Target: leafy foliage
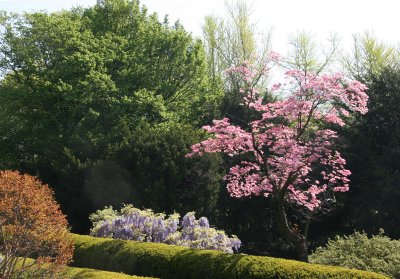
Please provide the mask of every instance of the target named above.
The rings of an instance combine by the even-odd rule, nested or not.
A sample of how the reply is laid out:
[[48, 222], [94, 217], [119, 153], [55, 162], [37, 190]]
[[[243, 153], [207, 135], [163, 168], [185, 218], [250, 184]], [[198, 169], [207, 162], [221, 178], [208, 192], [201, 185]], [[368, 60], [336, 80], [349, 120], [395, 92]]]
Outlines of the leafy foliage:
[[[53, 198], [53, 193], [48, 186], [43, 184], [34, 177], [10, 171], [1, 171], [0, 176], [0, 252], [3, 255], [0, 264], [0, 277], [6, 279], [16, 276], [20, 276], [28, 272], [32, 276], [36, 276], [43, 275], [44, 270], [48, 273], [56, 271], [70, 262], [72, 258], [73, 248], [73, 244], [68, 231], [66, 218], [61, 212], [58, 205]], [[35, 257], [36, 261], [31, 262], [24, 261], [29, 257]], [[22, 264], [16, 268], [17, 261], [22, 261]], [[46, 263], [45, 270], [43, 268]]]
[[106, 270], [123, 272], [127, 274], [133, 274], [145, 276], [152, 276], [162, 278], [172, 278], [176, 279], [185, 278], [214, 278], [218, 279], [239, 278], [257, 279], [266, 278], [322, 278], [326, 279], [333, 278], [348, 279], [352, 278], [383, 279], [387, 277], [375, 273], [344, 268], [309, 264], [301, 262], [275, 258], [225, 253], [218, 251], [191, 249], [158, 243], [147, 243], [131, 241], [104, 239], [87, 236], [73, 235], [75, 243], [74, 265], [95, 268], [101, 267]]
[[372, 236], [370, 239], [366, 233], [355, 232], [355, 233], [351, 235], [342, 237], [338, 236], [334, 240], [329, 240], [326, 247], [319, 247], [310, 257], [310, 262], [320, 264], [332, 265], [376, 272], [395, 278], [399, 278], [400, 274], [400, 241], [391, 239], [383, 235], [383, 231], [378, 235]]
[[399, 55], [394, 47], [381, 42], [372, 34], [366, 31], [364, 34], [358, 34], [353, 36], [354, 44], [352, 52], [350, 54], [346, 54], [342, 60], [343, 67], [350, 76], [364, 82], [368, 82], [372, 78], [380, 75], [384, 69], [394, 67], [398, 63]]
[[120, 215], [109, 207], [103, 210], [99, 210], [90, 217], [93, 222], [93, 227], [91, 231], [91, 235], [101, 237], [111, 237], [117, 239], [135, 240], [139, 241], [164, 243], [201, 249], [220, 250], [226, 252], [232, 253], [240, 248], [241, 244], [240, 240], [235, 236], [229, 238], [224, 231], [214, 229], [210, 227], [208, 219], [204, 217], [196, 220], [194, 212], [190, 212], [185, 215], [180, 223], [179, 218], [179, 214], [170, 214], [167, 219], [165, 214], [156, 214], [150, 210], [139, 210], [131, 205], [127, 205], [121, 209]]
[[[196, 160], [185, 159], [185, 154], [189, 151], [190, 145], [204, 138], [204, 133], [187, 125], [168, 122], [155, 126], [139, 125], [127, 142], [119, 148], [112, 159], [133, 175], [129, 178], [133, 187], [129, 200], [122, 200], [126, 203], [133, 202], [136, 206], [151, 208], [156, 211], [163, 211], [172, 212], [176, 210], [182, 214], [194, 210], [203, 215], [211, 215], [215, 210], [220, 190], [220, 180], [222, 176], [220, 168], [221, 159], [217, 156], [209, 156]], [[115, 206], [119, 205], [121, 201], [110, 204]], [[100, 207], [107, 205], [106, 199], [104, 204], [99, 204]], [[99, 176], [105, 172], [99, 172]]]
[[[92, 7], [54, 13], [28, 13], [21, 15], [6, 15], [1, 19], [0, 38], [0, 68], [2, 76], [0, 83], [0, 169], [17, 169], [37, 176], [54, 187], [55, 192], [74, 229], [81, 232], [88, 229], [87, 216], [94, 210], [106, 205], [132, 201], [132, 196], [138, 197], [133, 202], [149, 207], [153, 205], [147, 198], [148, 191], [159, 192], [158, 196], [172, 196], [161, 191], [171, 188], [174, 195], [189, 181], [196, 180], [202, 185], [219, 179], [212, 178], [218, 171], [218, 163], [192, 163], [179, 157], [177, 150], [185, 150], [202, 136], [195, 127], [206, 122], [217, 114], [222, 95], [216, 81], [209, 80], [201, 42], [192, 38], [179, 23], [171, 26], [167, 21], [160, 22], [156, 15], [148, 15], [146, 7], [141, 7], [139, 1], [104, 0]], [[115, 195], [111, 201], [104, 201], [100, 190], [96, 191], [95, 187], [104, 188], [104, 174], [108, 170], [108, 179], [118, 181], [122, 195]], [[212, 182], [204, 189], [194, 187], [189, 195], [201, 197], [198, 201], [211, 200], [205, 207], [209, 210], [215, 205], [216, 183]], [[160, 167], [155, 155], [149, 149], [152, 144], [165, 167], [158, 177], [153, 170]], [[179, 211], [182, 207], [182, 196], [176, 201], [164, 200]], [[211, 176], [202, 183], [199, 177], [200, 173]]]
[[352, 181], [353, 185], [345, 206], [346, 215], [342, 220], [345, 229], [351, 229], [364, 230], [370, 234], [376, 233], [382, 227], [388, 235], [396, 239], [400, 237], [398, 228], [400, 224], [400, 217], [398, 209], [398, 200], [400, 196], [399, 182], [400, 176], [399, 146], [400, 140], [400, 113], [399, 109], [400, 101], [400, 70], [396, 68], [385, 68], [379, 75], [369, 79], [369, 88], [368, 93], [370, 97], [368, 106], [369, 112], [365, 117], [355, 120], [351, 128], [342, 132], [347, 144], [344, 152], [353, 171]]

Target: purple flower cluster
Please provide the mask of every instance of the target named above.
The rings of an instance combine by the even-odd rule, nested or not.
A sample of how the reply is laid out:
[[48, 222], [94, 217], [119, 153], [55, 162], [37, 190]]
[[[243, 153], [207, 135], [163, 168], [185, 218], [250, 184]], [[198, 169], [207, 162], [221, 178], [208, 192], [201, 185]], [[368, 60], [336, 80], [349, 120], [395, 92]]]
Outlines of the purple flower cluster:
[[168, 216], [164, 214], [157, 214], [150, 210], [142, 210], [135, 208], [130, 205], [128, 205], [121, 209], [120, 213], [111, 210], [112, 214], [110, 214], [110, 208], [106, 208], [104, 212], [98, 211], [90, 217], [94, 225], [91, 231], [92, 236], [139, 241], [163, 243], [188, 247], [192, 248], [218, 250], [230, 253], [239, 249], [241, 245], [240, 241], [236, 236], [228, 237], [224, 231], [215, 229], [210, 227], [207, 217], [202, 217], [196, 220], [194, 212], [189, 212], [183, 217], [181, 223], [179, 219], [180, 215], [176, 213]]

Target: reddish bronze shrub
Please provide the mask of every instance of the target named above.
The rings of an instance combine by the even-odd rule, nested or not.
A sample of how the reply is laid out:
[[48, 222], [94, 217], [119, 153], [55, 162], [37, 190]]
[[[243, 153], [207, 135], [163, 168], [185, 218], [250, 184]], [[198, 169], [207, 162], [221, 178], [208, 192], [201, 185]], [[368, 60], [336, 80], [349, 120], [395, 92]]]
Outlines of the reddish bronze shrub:
[[[8, 278], [24, 273], [28, 273], [32, 276], [43, 276], [45, 273], [50, 274], [57, 271], [71, 261], [73, 253], [73, 243], [69, 235], [68, 224], [58, 205], [53, 196], [53, 191], [46, 185], [41, 182], [36, 178], [28, 175], [24, 175], [11, 171], [0, 171], [0, 253], [3, 259], [0, 264], [0, 278]], [[27, 258], [35, 258], [35, 261], [26, 261]]]

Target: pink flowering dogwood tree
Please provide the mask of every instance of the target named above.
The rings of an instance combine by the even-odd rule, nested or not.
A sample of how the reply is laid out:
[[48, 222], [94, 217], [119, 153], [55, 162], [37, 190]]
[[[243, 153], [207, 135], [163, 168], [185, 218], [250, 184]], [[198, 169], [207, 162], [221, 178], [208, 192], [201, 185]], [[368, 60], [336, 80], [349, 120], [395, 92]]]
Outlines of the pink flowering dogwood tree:
[[[357, 81], [345, 79], [341, 74], [325, 75], [318, 75], [297, 70], [287, 70], [284, 84], [274, 84], [268, 91], [278, 96], [278, 102], [263, 103], [263, 97], [255, 88], [256, 79], [262, 74], [267, 74], [265, 68], [261, 74], [247, 63], [227, 70], [238, 76], [242, 82], [242, 105], [249, 110], [253, 110], [260, 118], [246, 120], [244, 127], [232, 124], [228, 118], [213, 121], [212, 125], [203, 127], [212, 137], [192, 146], [192, 152], [187, 157], [208, 153], [221, 152], [231, 156], [240, 156], [246, 154], [245, 159], [239, 164], [231, 167], [229, 172], [224, 178], [227, 182], [227, 188], [231, 196], [236, 198], [247, 197], [252, 195], [270, 197], [271, 206], [278, 230], [286, 240], [296, 248], [299, 260], [308, 261], [306, 235], [298, 226], [289, 222], [286, 211], [289, 204], [295, 204], [297, 208], [311, 213], [316, 211], [323, 205], [328, 193], [348, 191], [350, 171], [345, 168], [346, 162], [335, 148], [336, 132], [325, 127], [333, 125], [345, 126], [344, 119], [352, 113], [366, 114], [368, 97], [365, 93], [366, 86]], [[274, 53], [271, 60], [277, 59]]]

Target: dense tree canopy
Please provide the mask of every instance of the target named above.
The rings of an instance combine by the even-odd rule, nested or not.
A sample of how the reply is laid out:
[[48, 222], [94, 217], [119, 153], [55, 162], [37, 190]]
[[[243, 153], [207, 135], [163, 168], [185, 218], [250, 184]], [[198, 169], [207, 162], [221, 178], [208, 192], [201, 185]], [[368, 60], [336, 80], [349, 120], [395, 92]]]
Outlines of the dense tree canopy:
[[[80, 223], [92, 209], [84, 206], [90, 198], [87, 194], [86, 180], [93, 188], [93, 174], [102, 170], [110, 161], [124, 169], [109, 176], [109, 183], [126, 171], [137, 183], [126, 182], [129, 188], [134, 188], [139, 204], [153, 205], [158, 199], [147, 197], [145, 193], [152, 193], [165, 197], [163, 193], [158, 193], [157, 187], [179, 187], [205, 173], [211, 176], [217, 172], [218, 166], [214, 164], [195, 164], [184, 161], [177, 162], [178, 150], [184, 149], [202, 136], [195, 132], [195, 127], [216, 114], [221, 96], [220, 91], [211, 88], [201, 42], [193, 39], [179, 23], [171, 27], [166, 19], [162, 24], [155, 15], [148, 15], [146, 8], [140, 6], [139, 1], [110, 0], [100, 1], [93, 7], [49, 14], [43, 13], [28, 13], [21, 15], [3, 15], [0, 51], [0, 66], [3, 78], [0, 85], [0, 167], [6, 169], [16, 169], [37, 175], [54, 187], [64, 209], [72, 221]], [[164, 158], [165, 166], [157, 165], [163, 161], [153, 162], [142, 148], [151, 143], [154, 154], [150, 156]], [[176, 198], [169, 195], [172, 200], [165, 200], [171, 210], [178, 207]], [[169, 135], [177, 140], [164, 139], [163, 135]], [[105, 206], [94, 202], [91, 206]], [[186, 188], [183, 194], [194, 190]], [[167, 174], [160, 169], [165, 167]]]
[[363, 229], [370, 233], [377, 233], [379, 228], [383, 228], [391, 237], [400, 237], [398, 230], [400, 219], [398, 208], [398, 202], [400, 195], [399, 181], [400, 177], [400, 151], [399, 147], [400, 139], [400, 113], [399, 109], [400, 103], [400, 70], [396, 68], [387, 68], [381, 70], [380, 74], [369, 79], [369, 113], [364, 117], [356, 120], [352, 128], [344, 132], [347, 136], [348, 145], [345, 151], [348, 155], [350, 166], [353, 170], [353, 186], [349, 198], [346, 202], [346, 209], [352, 213], [347, 215], [344, 224], [347, 228]]

